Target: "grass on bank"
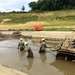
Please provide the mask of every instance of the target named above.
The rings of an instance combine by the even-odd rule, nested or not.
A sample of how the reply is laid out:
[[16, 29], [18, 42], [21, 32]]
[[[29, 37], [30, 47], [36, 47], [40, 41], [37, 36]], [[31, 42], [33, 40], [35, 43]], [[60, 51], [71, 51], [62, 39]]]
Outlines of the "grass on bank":
[[75, 27], [64, 27], [66, 26], [63, 27], [59, 26], [61, 27], [57, 26], [59, 27], [55, 27], [51, 26], [53, 27], [45, 27], [44, 26], [43, 31], [73, 31], [71, 30], [75, 29]]
[[[28, 22], [33, 22], [34, 21], [38, 23], [36, 24], [41, 24], [40, 22], [43, 21], [41, 22], [46, 22], [41, 25], [43, 25], [43, 30], [50, 31], [70, 31], [75, 28], [75, 10], [62, 10], [60, 11], [53, 11], [49, 12], [37, 13], [0, 13], [0, 30], [34, 30], [33, 27], [34, 23], [30, 24], [30, 23], [26, 25], [23, 24], [26, 24]], [[9, 21], [5, 21], [3, 22], [4, 19], [11, 19]]]

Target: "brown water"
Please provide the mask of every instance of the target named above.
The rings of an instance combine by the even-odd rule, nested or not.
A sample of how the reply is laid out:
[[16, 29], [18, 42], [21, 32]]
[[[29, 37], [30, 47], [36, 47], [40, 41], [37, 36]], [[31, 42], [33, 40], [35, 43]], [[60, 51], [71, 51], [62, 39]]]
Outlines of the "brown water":
[[[17, 69], [17, 70], [27, 73], [29, 75], [75, 75], [75, 63], [71, 62], [72, 61], [57, 60], [56, 59], [55, 54], [56, 56], [56, 52], [50, 52], [44, 53], [46, 54], [40, 54], [38, 53], [39, 49], [39, 45], [35, 45], [31, 40], [27, 40], [29, 41], [29, 45], [31, 46], [34, 56], [34, 58], [28, 59], [27, 59], [26, 55], [27, 57], [27, 53], [22, 53], [17, 49], [17, 45], [19, 41], [17, 40], [8, 40], [4, 41], [1, 41], [0, 44], [0, 64], [3, 64], [5, 66]], [[48, 52], [49, 50], [51, 49], [47, 49]]]

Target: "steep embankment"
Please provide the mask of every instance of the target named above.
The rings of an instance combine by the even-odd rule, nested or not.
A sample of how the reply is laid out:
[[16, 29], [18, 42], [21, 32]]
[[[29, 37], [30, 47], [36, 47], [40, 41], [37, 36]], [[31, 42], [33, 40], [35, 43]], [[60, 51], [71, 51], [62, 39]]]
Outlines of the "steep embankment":
[[62, 10], [60, 11], [54, 11], [39, 13], [4, 13], [0, 14], [0, 30], [34, 30], [33, 27], [35, 25], [40, 25], [40, 23], [43, 27], [43, 30], [51, 31], [49, 30], [54, 31], [67, 31], [71, 30], [75, 28], [75, 10]]

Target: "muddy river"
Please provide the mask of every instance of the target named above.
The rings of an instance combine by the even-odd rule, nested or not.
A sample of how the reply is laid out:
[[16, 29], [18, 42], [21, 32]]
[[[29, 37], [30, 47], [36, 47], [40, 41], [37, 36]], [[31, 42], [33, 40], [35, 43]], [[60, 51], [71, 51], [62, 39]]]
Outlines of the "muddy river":
[[49, 51], [44, 54], [40, 54], [38, 53], [39, 49], [39, 45], [34, 44], [31, 40], [27, 40], [29, 41], [29, 44], [33, 52], [34, 56], [34, 58], [32, 58], [28, 59], [27, 56], [27, 52], [23, 52], [21, 53], [17, 48], [18, 42], [20, 42], [16, 39], [14, 40], [9, 40], [1, 41], [0, 44], [0, 64], [1, 64], [7, 67], [13, 68], [28, 74], [29, 75], [75, 75], [75, 63], [74, 63], [70, 61], [60, 60], [56, 60], [56, 56], [55, 58], [56, 52], [52, 51], [54, 52], [50, 51], [50, 49], [48, 49], [46, 50]]

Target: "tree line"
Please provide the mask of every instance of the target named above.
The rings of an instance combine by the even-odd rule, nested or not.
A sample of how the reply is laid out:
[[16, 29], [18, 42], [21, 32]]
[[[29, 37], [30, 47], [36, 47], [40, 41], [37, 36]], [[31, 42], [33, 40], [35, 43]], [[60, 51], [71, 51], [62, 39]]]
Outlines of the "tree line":
[[41, 11], [51, 11], [56, 10], [69, 9], [74, 9], [75, 7], [75, 0], [39, 0], [36, 2], [34, 1], [29, 3], [29, 7], [31, 8], [31, 11], [39, 10], [38, 11], [40, 10]]

